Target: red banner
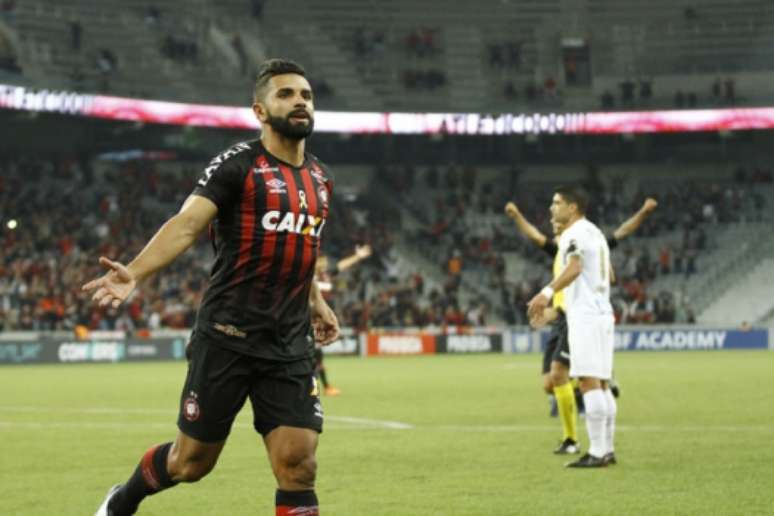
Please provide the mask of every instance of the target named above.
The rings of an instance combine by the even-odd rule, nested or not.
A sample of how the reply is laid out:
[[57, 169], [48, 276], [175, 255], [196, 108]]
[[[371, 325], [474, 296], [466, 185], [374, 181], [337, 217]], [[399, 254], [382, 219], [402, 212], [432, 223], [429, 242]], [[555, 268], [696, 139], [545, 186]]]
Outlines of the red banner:
[[367, 336], [367, 353], [369, 356], [374, 355], [409, 355], [434, 354], [436, 350], [436, 336], [423, 333], [399, 333], [389, 334], [369, 333]]

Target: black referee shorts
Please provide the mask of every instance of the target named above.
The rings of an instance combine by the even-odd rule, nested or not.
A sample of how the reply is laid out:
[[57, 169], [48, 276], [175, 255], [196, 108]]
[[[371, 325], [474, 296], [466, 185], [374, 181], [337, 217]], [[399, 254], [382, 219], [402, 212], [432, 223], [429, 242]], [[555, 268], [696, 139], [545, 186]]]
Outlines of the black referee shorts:
[[546, 374], [551, 371], [551, 362], [556, 361], [561, 363], [568, 367], [570, 366], [570, 357], [567, 322], [564, 313], [561, 311], [559, 317], [552, 325], [548, 340], [544, 352], [542, 373]]
[[308, 358], [293, 362], [283, 362], [271, 361], [235, 352], [217, 345], [216, 340], [194, 331], [189, 347], [189, 359], [187, 376], [181, 395], [178, 427], [184, 434], [204, 442], [218, 442], [227, 439], [234, 420], [248, 398], [252, 404], [254, 429], [264, 436], [280, 425], [307, 428], [322, 432], [323, 415], [314, 370], [314, 359]]

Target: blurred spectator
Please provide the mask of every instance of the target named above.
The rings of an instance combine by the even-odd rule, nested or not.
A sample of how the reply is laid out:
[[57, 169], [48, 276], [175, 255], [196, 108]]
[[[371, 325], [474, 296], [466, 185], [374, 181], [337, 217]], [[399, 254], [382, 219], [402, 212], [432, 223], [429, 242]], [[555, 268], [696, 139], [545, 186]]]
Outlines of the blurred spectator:
[[16, 0], [3, 0], [0, 6], [0, 16], [6, 23], [11, 24], [15, 23], [16, 11]]
[[438, 49], [435, 42], [438, 30], [432, 28], [424, 27], [412, 30], [406, 37], [406, 47], [410, 54], [416, 57], [423, 58], [435, 54]]
[[514, 100], [518, 95], [514, 84], [512, 80], [507, 80], [504, 86], [503, 93], [505, 98], [509, 100]]
[[254, 19], [261, 20], [263, 15], [265, 0], [250, 0], [251, 15]]
[[679, 90], [675, 93], [674, 102], [674, 106], [679, 109], [681, 109], [685, 107], [686, 99], [685, 94], [680, 90]]
[[609, 90], [605, 90], [601, 96], [601, 108], [607, 110], [614, 109], [615, 105], [615, 99], [613, 94]]
[[151, 6], [147, 8], [145, 18], [145, 23], [150, 26], [154, 26], [158, 25], [160, 18], [160, 13], [159, 9], [155, 6]]
[[634, 94], [636, 85], [632, 80], [627, 78], [627, 79], [620, 83], [619, 87], [621, 91], [621, 101], [623, 105], [629, 107], [633, 106], [634, 102]]
[[71, 49], [76, 52], [80, 51], [82, 42], [82, 28], [81, 24], [78, 20], [70, 21], [69, 28], [70, 26], [70, 35]]
[[165, 38], [162, 46], [161, 51], [164, 56], [177, 61], [191, 61], [196, 62], [198, 58], [198, 45], [194, 40], [169, 34]]
[[248, 59], [241, 36], [237, 33], [231, 38], [231, 45], [235, 52], [237, 56], [239, 62], [240, 74], [245, 75], [247, 71], [247, 65]]
[[724, 85], [724, 99], [727, 104], [735, 104], [736, 100], [736, 95], [735, 80], [730, 77], [725, 80]]
[[319, 98], [327, 98], [331, 97], [334, 93], [333, 89], [327, 81], [323, 79], [315, 82], [314, 89], [315, 96]]
[[653, 91], [652, 80], [648, 79], [640, 79], [639, 86], [639, 96], [641, 101], [645, 104], [649, 103], [653, 96]]
[[433, 90], [441, 87], [446, 84], [446, 77], [443, 71], [437, 70], [407, 70], [403, 72], [403, 80], [405, 88], [411, 90]]
[[716, 104], [720, 103], [721, 97], [721, 91], [722, 87], [720, 78], [716, 78], [713, 82], [711, 88], [711, 92], [713, 100]]

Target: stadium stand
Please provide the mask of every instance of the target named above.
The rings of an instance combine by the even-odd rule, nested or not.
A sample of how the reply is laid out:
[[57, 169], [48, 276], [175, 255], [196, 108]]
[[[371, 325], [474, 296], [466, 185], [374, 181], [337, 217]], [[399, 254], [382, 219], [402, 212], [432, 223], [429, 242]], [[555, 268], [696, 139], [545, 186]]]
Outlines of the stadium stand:
[[[481, 4], [400, 1], [387, 4], [349, 0], [321, 3], [296, 1], [256, 3], [247, 1], [197, 2], [196, 10], [179, 1], [156, 6], [139, 1], [65, 2], [39, 0], [19, 3], [1, 20], [0, 55], [8, 82], [132, 96], [209, 103], [244, 104], [250, 97], [250, 75], [267, 55], [284, 55], [303, 62], [316, 82], [321, 107], [346, 110], [503, 111], [599, 108], [599, 98], [607, 110], [636, 106], [671, 107], [760, 103], [772, 99], [767, 87], [772, 61], [768, 53], [774, 8], [763, 0], [740, 0], [731, 4], [714, 1], [691, 7], [665, 2], [594, 0], [574, 3], [488, 0], [484, 9]], [[563, 61], [561, 41], [570, 39], [594, 46], [589, 61], [594, 73], [594, 84], [574, 87], [567, 68], [557, 69], [556, 63]], [[174, 13], [182, 9], [189, 13], [181, 24]], [[295, 23], [268, 23], [264, 20], [291, 20]], [[305, 26], [302, 34], [296, 30], [297, 23]]]
[[[371, 243], [376, 255], [360, 267], [337, 276], [335, 302], [345, 323], [357, 328], [372, 326], [433, 326], [474, 322], [484, 324], [523, 323], [524, 305], [549, 274], [550, 260], [518, 236], [501, 210], [507, 200], [515, 199], [528, 217], [548, 232], [546, 215], [553, 175], [583, 177], [604, 201], [594, 215], [609, 230], [630, 215], [648, 193], [659, 197], [662, 206], [638, 236], [623, 243], [614, 256], [620, 281], [612, 296], [621, 322], [688, 322], [725, 311], [733, 294], [718, 296], [750, 270], [766, 275], [766, 252], [753, 243], [771, 222], [764, 207], [772, 202], [771, 174], [762, 170], [745, 182], [693, 182], [689, 188], [681, 181], [624, 180], [622, 175], [597, 180], [597, 173], [577, 168], [538, 168], [523, 172], [509, 188], [497, 188], [513, 175], [510, 169], [450, 167], [446, 169], [368, 171], [360, 167], [340, 167], [336, 173], [342, 185], [331, 215], [338, 220], [328, 226], [325, 252], [335, 259], [349, 255], [356, 244]], [[101, 254], [127, 260], [181, 203], [198, 173], [191, 163], [82, 161], [71, 159], [29, 159], [4, 160], [2, 167], [2, 219], [12, 216], [20, 221], [17, 229], [4, 228], [2, 274], [0, 285], [4, 329], [66, 329], [80, 324], [99, 329], [189, 326], [206, 282], [211, 252], [205, 242], [139, 292], [125, 311], [97, 310], [77, 290], [82, 281], [98, 272], [94, 256]], [[753, 322], [768, 315], [766, 303], [749, 316]], [[655, 176], [640, 168], [641, 179]], [[386, 187], [397, 195], [383, 195]], [[707, 171], [694, 170], [696, 178]]]

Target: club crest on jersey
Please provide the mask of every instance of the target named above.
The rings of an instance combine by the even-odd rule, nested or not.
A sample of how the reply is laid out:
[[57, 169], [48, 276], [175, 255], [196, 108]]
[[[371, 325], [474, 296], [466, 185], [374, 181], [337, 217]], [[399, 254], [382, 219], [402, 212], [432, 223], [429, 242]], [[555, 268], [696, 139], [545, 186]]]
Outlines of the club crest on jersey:
[[263, 166], [261, 167], [254, 167], [252, 170], [254, 174], [279, 173], [279, 167], [269, 167]]
[[201, 411], [200, 412], [200, 407], [196, 398], [195, 393], [191, 393], [192, 396], [187, 397], [183, 403], [183, 416], [189, 421], [193, 422], [199, 419]]
[[285, 188], [286, 183], [279, 179], [275, 178], [265, 183], [270, 188], [269, 193], [285, 193], [287, 192]]
[[329, 198], [327, 189], [323, 186], [321, 186], [318, 190], [318, 195], [322, 202], [322, 203], [327, 205]]
[[266, 231], [285, 232], [319, 237], [326, 221], [321, 217], [313, 216], [305, 213], [297, 214], [290, 212], [283, 213], [277, 210], [273, 210], [267, 212], [262, 219], [262, 226]]

